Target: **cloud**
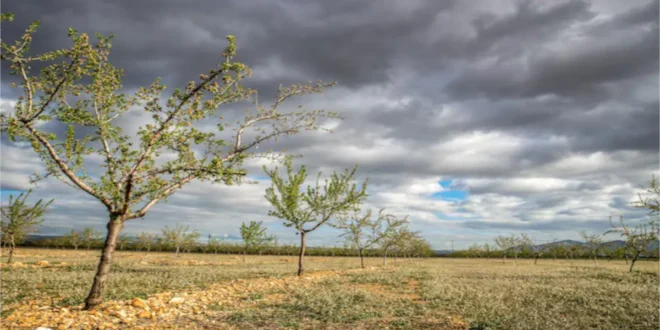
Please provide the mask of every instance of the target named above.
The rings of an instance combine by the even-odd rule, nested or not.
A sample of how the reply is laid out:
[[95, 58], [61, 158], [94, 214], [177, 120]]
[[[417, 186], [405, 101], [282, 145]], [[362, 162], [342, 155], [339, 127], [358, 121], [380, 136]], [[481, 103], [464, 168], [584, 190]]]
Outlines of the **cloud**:
[[[245, 84], [259, 90], [262, 103], [271, 102], [279, 85], [318, 80], [336, 81], [340, 84], [321, 95], [305, 96], [282, 106], [284, 110], [303, 105], [310, 109], [326, 109], [343, 114], [344, 120], [323, 123], [336, 133], [309, 132], [259, 146], [263, 150], [285, 148], [293, 154], [304, 154], [295, 164], [305, 164], [309, 172], [341, 170], [359, 164], [358, 179], [370, 179], [368, 207], [385, 208], [398, 215], [410, 215], [412, 229], [419, 230], [438, 248], [445, 248], [448, 240], [454, 240], [457, 248], [491, 240], [494, 235], [528, 230], [541, 239], [576, 238], [576, 227], [599, 233], [607, 227], [609, 214], [623, 214], [631, 219], [641, 219], [645, 213], [628, 205], [652, 173], [658, 173], [659, 142], [658, 57], [658, 1], [547, 1], [482, 0], [477, 2], [420, 0], [371, 3], [350, 1], [238, 1], [185, 3], [178, 1], [123, 1], [76, 0], [58, 4], [29, 0], [4, 3], [3, 10], [15, 13], [15, 22], [3, 24], [2, 41], [16, 39], [32, 19], [42, 20], [32, 50], [36, 53], [69, 46], [65, 31], [70, 25], [82, 32], [115, 34], [111, 62], [126, 70], [123, 85], [128, 94], [162, 76], [169, 92], [219, 64], [227, 33], [237, 35], [239, 60], [251, 66], [255, 73]], [[245, 165], [251, 177], [260, 179], [259, 184], [231, 187], [196, 182], [153, 209], [144, 219], [131, 221], [125, 229], [130, 235], [142, 231], [159, 232], [163, 226], [185, 221], [204, 235], [236, 235], [241, 221], [265, 221], [283, 242], [297, 242], [294, 233], [267, 215], [269, 207], [263, 197], [268, 181], [263, 178], [263, 160], [251, 160]], [[35, 187], [35, 198], [56, 198], [44, 229], [52, 233], [68, 232], [73, 226], [93, 225], [103, 230], [107, 216], [93, 198], [51, 178]], [[29, 190], [28, 174], [44, 172], [38, 156], [27, 145], [10, 142], [3, 134], [1, 145], [2, 190]], [[8, 87], [16, 79], [3, 61], [0, 112], [10, 112], [21, 91]], [[150, 121], [149, 115], [135, 107], [117, 122], [126, 132], [133, 132]], [[336, 244], [336, 232], [323, 229], [310, 236], [310, 244]], [[221, 108], [222, 115], [233, 120], [242, 116], [245, 103]], [[88, 166], [93, 174], [99, 174], [101, 159], [88, 158]], [[64, 126], [47, 124], [41, 127], [62, 136]], [[466, 198], [445, 200], [454, 191], [468, 191]], [[450, 188], [437, 184], [444, 180], [453, 180]], [[212, 128], [211, 123], [201, 122], [202, 129]]]

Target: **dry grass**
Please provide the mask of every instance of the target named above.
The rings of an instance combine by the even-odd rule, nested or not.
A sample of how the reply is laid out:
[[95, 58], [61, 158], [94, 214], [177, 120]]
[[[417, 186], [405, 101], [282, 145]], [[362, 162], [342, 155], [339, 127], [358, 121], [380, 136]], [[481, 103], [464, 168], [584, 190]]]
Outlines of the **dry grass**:
[[[153, 328], [318, 329], [645, 329], [656, 328], [659, 323], [658, 263], [640, 261], [637, 273], [629, 274], [623, 261], [601, 261], [597, 267], [590, 261], [563, 261], [541, 260], [537, 266], [530, 260], [503, 263], [499, 260], [437, 259], [415, 261], [364, 270], [348, 270], [360, 265], [356, 258], [307, 257], [309, 275], [303, 279], [292, 277], [296, 270], [295, 257], [249, 257], [246, 264], [238, 256], [193, 254], [177, 258], [168, 253], [118, 253], [106, 294], [105, 312], [98, 315], [78, 310], [91, 281], [98, 252], [25, 249], [19, 251], [16, 261], [31, 265], [39, 261], [48, 261], [49, 265], [24, 268], [3, 268], [3, 319], [16, 326], [20, 319], [35, 320], [28, 325], [38, 325], [47, 321], [70, 327], [76, 323], [81, 329], [90, 324], [103, 324], [107, 327]], [[155, 306], [148, 318], [138, 318], [140, 310], [131, 306], [130, 301], [137, 296]], [[185, 297], [185, 304], [169, 306], [166, 301], [175, 296]], [[381, 259], [366, 259], [368, 266], [380, 266]], [[79, 322], [65, 323], [77, 318]]]

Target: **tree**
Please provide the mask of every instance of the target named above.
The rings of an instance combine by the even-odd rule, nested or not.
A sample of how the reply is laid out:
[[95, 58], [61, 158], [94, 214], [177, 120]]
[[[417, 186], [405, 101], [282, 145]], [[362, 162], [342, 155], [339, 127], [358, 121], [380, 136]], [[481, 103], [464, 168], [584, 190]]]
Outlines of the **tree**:
[[119, 250], [123, 250], [130, 245], [131, 239], [124, 235], [120, 235], [118, 238], [118, 243], [117, 245]]
[[27, 234], [36, 231], [36, 228], [44, 221], [42, 218], [47, 208], [54, 200], [44, 203], [42, 198], [33, 205], [28, 205], [27, 199], [33, 190], [28, 190], [28, 192], [19, 194], [15, 199], [14, 195], [10, 195], [8, 205], [1, 208], [2, 219], [0, 221], [0, 228], [3, 238], [7, 239], [9, 243], [9, 250], [8, 263], [12, 263], [15, 250], [16, 244], [24, 240]]
[[68, 237], [69, 244], [75, 249], [73, 250], [77, 250], [80, 245], [82, 244], [82, 239], [80, 233], [79, 233], [74, 229], [72, 229], [71, 232]]
[[285, 162], [288, 181], [280, 177], [276, 166], [271, 172], [264, 165], [264, 170], [272, 181], [272, 186], [266, 189], [266, 198], [275, 210], [270, 210], [268, 215], [283, 219], [285, 227], [294, 227], [300, 236], [300, 250], [298, 264], [298, 276], [303, 275], [303, 265], [306, 243], [306, 235], [325, 224], [336, 216], [355, 209], [366, 197], [366, 180], [359, 189], [353, 181], [357, 166], [351, 171], [347, 170], [340, 174], [335, 172], [321, 184], [320, 179], [322, 173], [318, 173], [315, 186], [308, 186], [306, 191], [301, 190], [307, 175], [305, 166], [301, 166], [298, 172], [294, 174], [290, 156]]
[[90, 250], [91, 246], [97, 242], [100, 238], [101, 233], [95, 230], [91, 227], [89, 227], [84, 229], [82, 236], [82, 241], [84, 245], [85, 245], [87, 250]]
[[626, 225], [623, 220], [622, 215], [620, 218], [620, 227], [618, 227], [612, 223], [610, 218], [611, 225], [613, 229], [609, 230], [604, 234], [613, 233], [619, 233], [626, 239], [626, 250], [630, 251], [632, 259], [630, 265], [629, 272], [632, 272], [635, 264], [641, 254], [648, 251], [650, 245], [658, 240], [659, 232], [656, 222], [652, 220], [647, 223], [640, 223], [633, 227]]
[[345, 238], [350, 247], [356, 249], [357, 253], [360, 258], [361, 268], [365, 268], [364, 261], [364, 250], [374, 246], [384, 239], [399, 226], [403, 224], [405, 220], [399, 220], [394, 216], [390, 214], [385, 214], [383, 209], [379, 210], [378, 216], [372, 219], [372, 210], [370, 209], [363, 214], [361, 214], [356, 210], [350, 214], [346, 214], [338, 216], [338, 222], [332, 226], [345, 231], [340, 236]]
[[[85, 304], [85, 309], [94, 309], [102, 300], [102, 290], [106, 283], [118, 237], [127, 221], [144, 217], [153, 206], [167, 198], [194, 180], [226, 184], [241, 183], [246, 173], [242, 166], [244, 161], [259, 144], [306, 130], [325, 130], [316, 124], [320, 117], [340, 118], [335, 114], [319, 110], [309, 111], [279, 112], [280, 104], [295, 96], [319, 92], [332, 85], [320, 82], [279, 88], [279, 93], [271, 106], [261, 106], [254, 90], [242, 86], [242, 79], [252, 74], [247, 66], [233, 60], [236, 54], [235, 36], [227, 36], [228, 46], [222, 54], [221, 64], [187, 84], [184, 89], [176, 89], [166, 101], [160, 96], [166, 87], [158, 77], [149, 87], [139, 89], [135, 95], [126, 95], [122, 90], [121, 79], [124, 72], [108, 62], [113, 36], [107, 37], [97, 34], [97, 43], [91, 44], [89, 35], [69, 28], [68, 35], [73, 44], [70, 48], [39, 54], [28, 54], [33, 34], [39, 25], [38, 20], [29, 26], [22, 38], [11, 45], [2, 41], [0, 59], [9, 62], [10, 74], [18, 75], [23, 93], [16, 102], [15, 111], [3, 117], [3, 129], [11, 141], [23, 140], [29, 142], [44, 164], [47, 175], [35, 175], [34, 180], [52, 176], [97, 199], [108, 213], [107, 233], [94, 280]], [[130, 136], [117, 125], [117, 120], [139, 106], [153, 121], [140, 127], [136, 136]], [[252, 100], [255, 106], [236, 125], [227, 123], [217, 112], [220, 106], [246, 100]], [[42, 125], [49, 123], [68, 125], [65, 137], [44, 129], [57, 125]], [[32, 62], [45, 62], [42, 74], [31, 74]], [[195, 129], [194, 125], [202, 121], [205, 125], [218, 123], [215, 131]], [[88, 168], [88, 159], [104, 159], [98, 167]], [[14, 16], [2, 14], [2, 20], [12, 20]], [[250, 132], [251, 139], [247, 140], [246, 132]], [[233, 133], [223, 131], [230, 127]], [[264, 157], [264, 153], [251, 155]]]
[[601, 236], [597, 234], [593, 234], [589, 235], [584, 231], [580, 232], [581, 237], [585, 240], [585, 247], [588, 253], [593, 259], [595, 264], [597, 265], [597, 256], [603, 242]]
[[507, 256], [508, 252], [514, 248], [516, 244], [516, 237], [513, 235], [509, 236], [505, 236], [501, 235], [495, 238], [495, 243], [499, 248], [499, 249], [503, 251], [503, 262], [505, 261]]
[[252, 221], [248, 224], [242, 223], [240, 229], [240, 234], [243, 241], [243, 261], [246, 262], [246, 256], [250, 248], [257, 248], [262, 246], [275, 239], [273, 236], [268, 236], [266, 232], [267, 228], [263, 226], [263, 222]]
[[137, 240], [136, 245], [138, 249], [138, 250], [143, 249], [144, 249], [148, 252], [150, 252], [151, 247], [154, 242], [155, 238], [156, 237], [152, 234], [144, 232], [137, 234]]
[[391, 215], [390, 215], [385, 218], [385, 227], [380, 240], [379, 244], [381, 249], [383, 253], [383, 265], [386, 265], [386, 260], [388, 252], [395, 246], [408, 237], [407, 225], [409, 222], [407, 216], [403, 218], [397, 218]]
[[189, 226], [183, 226], [177, 223], [174, 228], [170, 228], [167, 226], [162, 229], [162, 235], [163, 243], [174, 248], [176, 256], [180, 256], [180, 251], [183, 246], [192, 239], [196, 239], [199, 235], [198, 232], [195, 238], [196, 232], [189, 233]]

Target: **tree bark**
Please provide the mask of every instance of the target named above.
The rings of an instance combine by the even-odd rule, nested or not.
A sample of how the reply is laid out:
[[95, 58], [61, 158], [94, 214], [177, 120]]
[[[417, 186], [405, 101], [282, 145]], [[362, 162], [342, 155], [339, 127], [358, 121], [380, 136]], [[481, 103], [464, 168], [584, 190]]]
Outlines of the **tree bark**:
[[361, 268], [365, 269], [364, 262], [364, 258], [363, 251], [362, 249], [358, 249], [358, 253], [360, 258], [361, 264]]
[[639, 252], [638, 254], [637, 252], [631, 261], [630, 267], [628, 271], [632, 273], [634, 265], [637, 260], [639, 256]]
[[178, 258], [180, 255], [180, 248], [177, 244], [175, 254]]
[[108, 231], [94, 280], [89, 294], [85, 301], [85, 310], [92, 310], [101, 303], [103, 291], [111, 268], [112, 260], [112, 255], [115, 250], [115, 246], [119, 235], [123, 227], [123, 217], [115, 217], [110, 220], [107, 226]]
[[298, 271], [297, 275], [301, 277], [304, 271], [303, 266], [304, 258], [306, 243], [306, 234], [303, 230], [302, 232], [300, 232], [301, 239], [301, 243], [299, 256], [298, 265]]
[[9, 249], [8, 264], [12, 263], [13, 261], [13, 257], [15, 249], [15, 241], [14, 234], [10, 234]]
[[388, 249], [386, 249], [384, 250], [383, 259], [383, 264], [385, 267], [386, 263], [386, 260]]
[[243, 252], [243, 261], [245, 264], [246, 260], [247, 252], [247, 248], [245, 248]]

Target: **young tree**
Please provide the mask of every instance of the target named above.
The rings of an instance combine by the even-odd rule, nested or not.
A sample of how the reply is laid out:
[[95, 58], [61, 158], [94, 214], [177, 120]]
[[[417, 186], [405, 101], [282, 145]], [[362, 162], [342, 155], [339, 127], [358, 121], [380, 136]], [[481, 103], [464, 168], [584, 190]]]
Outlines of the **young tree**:
[[120, 235], [118, 238], [118, 243], [117, 245], [119, 250], [123, 250], [129, 246], [131, 241], [130, 238], [124, 235]]
[[[112, 264], [112, 256], [120, 233], [127, 221], [144, 217], [152, 207], [194, 180], [228, 184], [240, 183], [245, 174], [242, 164], [252, 150], [261, 143], [306, 130], [324, 129], [316, 124], [320, 117], [339, 118], [336, 114], [320, 110], [308, 111], [280, 112], [279, 105], [294, 96], [319, 92], [332, 84], [321, 83], [280, 87], [278, 96], [270, 107], [259, 104], [255, 91], [244, 87], [240, 82], [252, 72], [247, 66], [233, 60], [236, 54], [235, 36], [227, 36], [229, 44], [222, 54], [222, 63], [183, 88], [177, 89], [165, 101], [161, 95], [166, 86], [158, 79], [148, 88], [140, 88], [135, 95], [126, 95], [122, 90], [121, 79], [123, 72], [108, 62], [112, 37], [96, 36], [98, 41], [92, 45], [88, 35], [69, 28], [68, 34], [73, 44], [71, 48], [40, 54], [28, 54], [33, 34], [39, 25], [38, 21], [30, 25], [21, 39], [10, 45], [3, 41], [1, 59], [8, 62], [12, 74], [18, 75], [23, 93], [17, 100], [14, 113], [5, 116], [3, 127], [11, 141], [27, 140], [45, 164], [47, 176], [36, 176], [35, 180], [48, 176], [57, 178], [97, 199], [108, 212], [107, 233], [94, 281], [84, 307], [91, 310], [101, 302], [102, 291]], [[233, 132], [223, 132], [231, 126], [216, 112], [221, 105], [252, 99], [255, 105], [236, 125], [231, 124]], [[118, 119], [139, 106], [152, 118], [152, 122], [140, 127], [136, 135], [128, 135], [116, 124]], [[59, 123], [68, 125], [66, 136], [59, 136], [44, 129], [55, 126], [42, 124]], [[216, 131], [200, 130], [193, 126], [203, 121], [205, 125], [214, 121], [218, 123]], [[45, 62], [45, 68], [36, 76], [29, 71], [34, 62]], [[90, 158], [105, 160], [98, 168], [88, 168]], [[12, 20], [12, 15], [2, 15], [3, 20]], [[249, 141], [245, 133], [254, 131]]]
[[383, 253], [383, 265], [386, 265], [386, 259], [389, 251], [402, 241], [408, 237], [409, 232], [407, 228], [407, 224], [409, 223], [407, 216], [403, 218], [397, 218], [393, 216], [389, 216], [385, 218], [385, 228], [379, 243], [381, 249]]
[[28, 190], [28, 192], [19, 194], [15, 199], [14, 195], [10, 195], [8, 205], [1, 208], [2, 219], [0, 221], [0, 228], [3, 238], [7, 240], [9, 244], [9, 250], [8, 263], [12, 263], [15, 250], [16, 244], [21, 242], [25, 238], [27, 234], [36, 231], [36, 228], [43, 222], [42, 218], [47, 208], [54, 200], [44, 203], [42, 198], [33, 205], [27, 204], [27, 199], [33, 190]]
[[620, 227], [618, 227], [612, 223], [610, 218], [611, 225], [613, 228], [604, 234], [613, 233], [619, 233], [626, 239], [626, 250], [630, 251], [632, 259], [630, 265], [629, 272], [632, 272], [635, 264], [641, 254], [648, 251], [650, 245], [658, 240], [660, 234], [656, 223], [652, 220], [647, 223], [641, 223], [633, 227], [626, 225], [623, 220], [622, 215], [620, 218]]
[[84, 229], [82, 236], [82, 241], [84, 245], [85, 245], [87, 250], [90, 250], [91, 246], [100, 240], [101, 234], [101, 233], [95, 230], [91, 227], [88, 227]]
[[601, 236], [597, 234], [588, 235], [585, 230], [580, 232], [581, 237], [585, 240], [585, 247], [588, 253], [593, 259], [595, 264], [597, 265], [597, 256], [603, 242]]
[[138, 250], [143, 249], [144, 249], [148, 252], [150, 252], [151, 247], [153, 244], [155, 239], [155, 235], [148, 233], [144, 232], [137, 234], [137, 241], [136, 243]]
[[190, 241], [191, 237], [194, 236], [195, 232], [189, 233], [189, 226], [183, 226], [177, 223], [174, 228], [170, 228], [167, 226], [162, 229], [162, 233], [163, 243], [174, 248], [176, 256], [180, 256], [180, 252], [181, 248], [185, 245], [187, 241]]
[[516, 246], [516, 237], [513, 235], [509, 236], [505, 236], [501, 235], [495, 238], [495, 243], [498, 247], [503, 253], [503, 262], [505, 261], [508, 253], [511, 250]]
[[80, 233], [78, 232], [74, 229], [72, 229], [71, 232], [68, 237], [68, 241], [70, 245], [75, 249], [73, 250], [77, 250], [78, 248], [82, 243], [82, 239]]
[[272, 186], [266, 189], [266, 198], [275, 209], [270, 211], [268, 215], [283, 219], [285, 227], [294, 227], [300, 236], [300, 250], [298, 264], [298, 276], [303, 275], [303, 265], [306, 243], [306, 235], [325, 224], [336, 216], [355, 209], [366, 197], [366, 180], [359, 189], [353, 181], [357, 166], [352, 171], [346, 170], [343, 174], [334, 173], [322, 185], [320, 181], [321, 172], [318, 174], [315, 186], [308, 186], [306, 191], [301, 190], [307, 175], [306, 168], [302, 165], [298, 172], [294, 173], [290, 158], [286, 158], [285, 163], [288, 178], [281, 178], [277, 167], [270, 171], [264, 166], [264, 170], [272, 181]]
[[240, 229], [240, 234], [243, 241], [243, 261], [246, 262], [246, 256], [249, 249], [261, 247], [271, 241], [274, 240], [274, 236], [268, 236], [266, 232], [267, 228], [263, 226], [263, 222], [252, 221], [248, 224], [242, 223]]
[[399, 220], [394, 216], [390, 214], [385, 214], [383, 209], [379, 210], [378, 216], [372, 219], [372, 210], [370, 209], [361, 215], [357, 209], [353, 212], [338, 216], [338, 222], [332, 226], [343, 230], [345, 232], [339, 236], [344, 237], [349, 246], [357, 251], [361, 264], [361, 268], [365, 268], [364, 263], [364, 251], [374, 246], [387, 237], [397, 229], [397, 227], [408, 221], [404, 220]]

